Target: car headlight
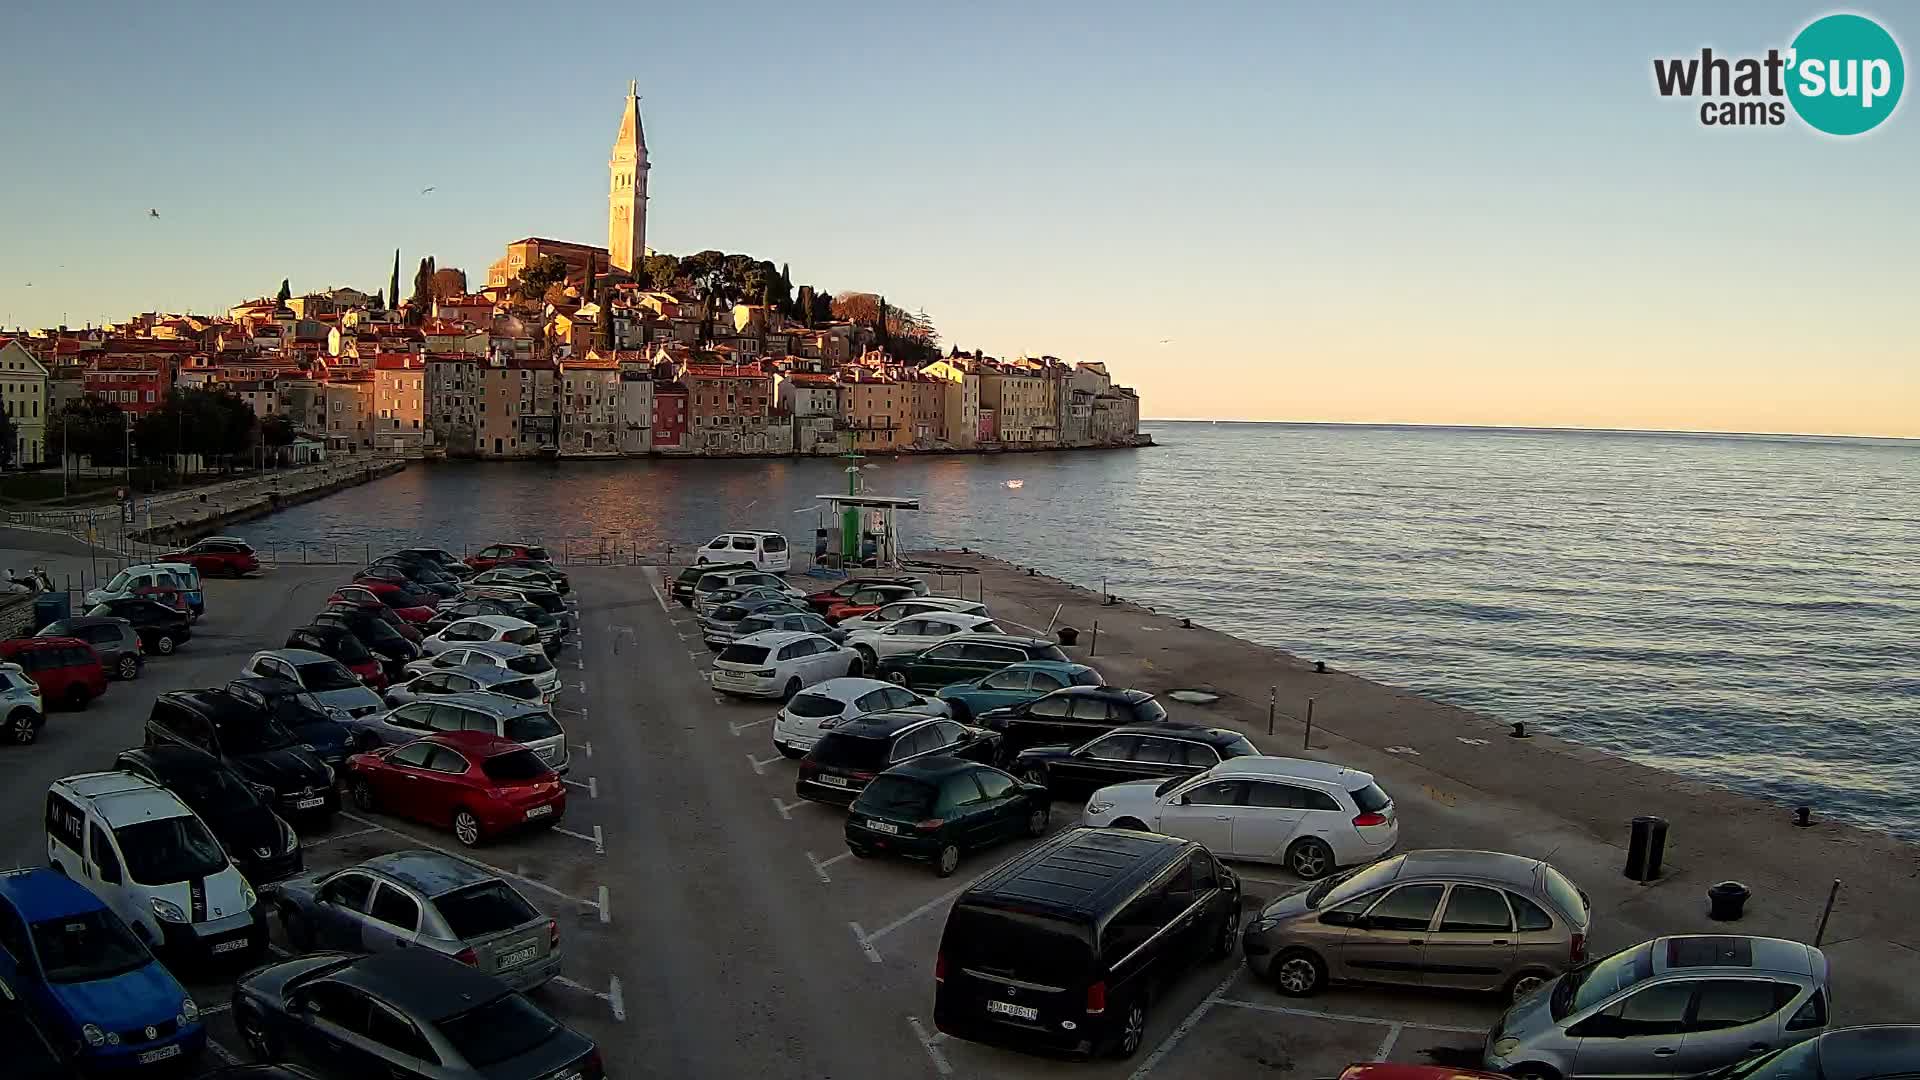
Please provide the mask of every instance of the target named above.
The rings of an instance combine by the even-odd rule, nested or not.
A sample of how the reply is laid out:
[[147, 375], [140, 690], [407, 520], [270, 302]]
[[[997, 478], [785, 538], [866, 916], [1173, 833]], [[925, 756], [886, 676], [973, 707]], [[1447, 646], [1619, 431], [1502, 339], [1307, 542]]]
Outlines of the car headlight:
[[186, 913], [177, 905], [163, 898], [155, 897], [151, 899], [151, 909], [157, 918], [164, 921], [176, 923], [187, 923], [189, 919]]
[[242, 892], [243, 908], [249, 910], [253, 909], [258, 904], [258, 896], [251, 884], [242, 880]]
[[291, 853], [298, 846], [299, 840], [293, 829], [285, 821], [281, 821], [280, 826], [282, 833], [282, 843], [281, 854]]
[[1493, 1043], [1490, 1050], [1495, 1057], [1504, 1058], [1516, 1052], [1520, 1045], [1520, 1040], [1513, 1038], [1501, 1038]]
[[278, 794], [274, 788], [269, 785], [249, 782], [248, 786], [264, 801], [271, 802], [278, 798]]
[[1256, 933], [1266, 933], [1278, 927], [1283, 920], [1278, 916], [1263, 916], [1249, 925], [1249, 932]]
[[1115, 808], [1115, 804], [1109, 801], [1100, 801], [1096, 800], [1088, 803], [1085, 809], [1086, 813], [1094, 815], [1106, 814]]
[[82, 1025], [81, 1032], [82, 1036], [88, 1045], [96, 1048], [106, 1045], [117, 1045], [120, 1041], [117, 1033], [105, 1031], [97, 1025], [92, 1023]]
[[178, 1019], [183, 1025], [198, 1020], [200, 1015], [200, 1010], [191, 997], [186, 997], [180, 1007]]

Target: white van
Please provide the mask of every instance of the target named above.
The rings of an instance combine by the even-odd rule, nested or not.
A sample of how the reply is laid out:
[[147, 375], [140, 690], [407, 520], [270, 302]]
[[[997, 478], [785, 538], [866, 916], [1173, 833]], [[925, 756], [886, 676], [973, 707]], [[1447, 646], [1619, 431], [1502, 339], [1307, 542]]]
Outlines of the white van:
[[696, 564], [752, 563], [759, 569], [775, 573], [786, 573], [792, 568], [789, 546], [783, 535], [774, 532], [745, 531], [724, 533], [714, 538], [700, 548], [696, 556]]
[[257, 963], [269, 944], [264, 905], [202, 820], [172, 793], [143, 778], [122, 771], [81, 774], [55, 781], [47, 793], [45, 822], [48, 859], [53, 868], [90, 889], [168, 963], [184, 960], [231, 960]]

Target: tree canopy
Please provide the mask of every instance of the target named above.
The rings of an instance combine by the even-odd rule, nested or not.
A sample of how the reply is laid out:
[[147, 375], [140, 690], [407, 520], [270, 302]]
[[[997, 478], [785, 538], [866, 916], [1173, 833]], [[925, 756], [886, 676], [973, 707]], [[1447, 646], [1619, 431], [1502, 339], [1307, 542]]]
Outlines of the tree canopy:
[[69, 454], [87, 457], [93, 464], [102, 466], [123, 464], [125, 414], [121, 409], [96, 395], [88, 395], [68, 403], [61, 409], [47, 414], [47, 447], [49, 456], [61, 461]]
[[146, 462], [161, 463], [177, 455], [197, 455], [204, 461], [221, 460], [230, 466], [234, 458], [250, 452], [258, 425], [250, 406], [230, 393], [196, 388], [171, 391], [166, 401], [134, 422], [133, 436], [135, 453]]
[[429, 281], [429, 290], [433, 299], [439, 300], [466, 295], [468, 283], [464, 271], [457, 268], [449, 267], [434, 270]]
[[17, 428], [10, 413], [0, 410], [0, 466], [12, 464], [17, 450]]
[[556, 256], [545, 256], [523, 269], [515, 283], [514, 290], [516, 295], [525, 300], [540, 300], [545, 298], [550, 288], [555, 285], [564, 285], [568, 271], [567, 262]]

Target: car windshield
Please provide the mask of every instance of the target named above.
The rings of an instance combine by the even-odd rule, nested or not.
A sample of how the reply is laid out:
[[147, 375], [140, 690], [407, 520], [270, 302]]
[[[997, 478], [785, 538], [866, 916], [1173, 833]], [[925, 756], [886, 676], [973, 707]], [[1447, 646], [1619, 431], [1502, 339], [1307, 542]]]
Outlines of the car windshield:
[[481, 1069], [520, 1056], [549, 1040], [561, 1027], [518, 993], [512, 993], [463, 1013], [441, 1021], [435, 1026], [470, 1067]]
[[[1809, 1039], [1786, 1048], [1763, 1054], [1705, 1075], [1701, 1080], [1822, 1080], [1825, 1075], [1821, 1066], [1818, 1040]], [[1911, 1072], [1889, 1072], [1883, 1080], [1900, 1080], [1917, 1074]], [[1889, 1068], [1896, 1064], [1889, 1061]]]
[[357, 636], [350, 633], [342, 633], [335, 638], [333, 644], [336, 658], [347, 663], [362, 663], [371, 659], [371, 655]]
[[1236, 736], [1223, 743], [1217, 744], [1218, 752], [1223, 759], [1254, 756], [1259, 756], [1259, 751], [1245, 736]]
[[1556, 987], [1550, 1004], [1553, 1017], [1557, 1020], [1594, 1006], [1619, 991], [1652, 977], [1652, 942], [1638, 945], [1567, 973]]
[[234, 754], [251, 754], [282, 749], [293, 744], [296, 740], [292, 732], [274, 717], [255, 714], [251, 716], [224, 720], [219, 725], [219, 734], [222, 747], [226, 752]]
[[47, 981], [54, 983], [75, 983], [109, 979], [144, 967], [153, 960], [146, 948], [138, 942], [118, 917], [105, 908], [32, 923], [31, 936]]
[[434, 601], [431, 594], [410, 584], [403, 584], [396, 587], [389, 597], [389, 605], [399, 607], [430, 607]]
[[124, 591], [132, 579], [131, 572], [122, 571], [111, 579], [104, 588], [106, 592], [117, 592]]
[[330, 719], [323, 705], [311, 693], [303, 691], [298, 693], [278, 695], [272, 698], [272, 717], [280, 723], [287, 725], [303, 725]]
[[1155, 797], [1164, 796], [1183, 781], [1191, 777], [1185, 775], [1177, 775], [1167, 779], [1155, 787], [1154, 792]]
[[542, 712], [509, 716], [504, 723], [504, 737], [513, 741], [522, 743], [555, 737], [562, 734], [562, 729], [551, 715]]
[[844, 707], [843, 703], [818, 694], [802, 693], [791, 699], [786, 708], [790, 715], [805, 718], [821, 718], [839, 715]]
[[1135, 718], [1137, 723], [1157, 723], [1165, 721], [1168, 715], [1164, 707], [1156, 700], [1150, 698], [1136, 704], [1133, 708]]
[[227, 860], [220, 846], [197, 817], [184, 816], [141, 821], [114, 829], [120, 848], [125, 857], [127, 872], [134, 882], [143, 885], [162, 885], [211, 876], [226, 868]]
[[199, 814], [225, 814], [251, 809], [260, 805], [260, 799], [253, 789], [228, 770], [221, 768], [189, 773], [169, 779], [166, 785]]
[[1019, 978], [1044, 985], [1072, 987], [1094, 968], [1094, 953], [1082, 932], [1069, 924], [1036, 915], [958, 905], [951, 911], [942, 942], [948, 963], [955, 968], [971, 968]]
[[328, 660], [323, 662], [312, 662], [298, 666], [301, 684], [310, 691], [320, 692], [354, 688], [361, 685], [359, 679], [343, 664], [336, 660]]
[[469, 939], [511, 929], [534, 920], [538, 914], [530, 904], [503, 881], [495, 880], [466, 887], [434, 898], [433, 903], [455, 936], [461, 939]]
[[538, 631], [534, 626], [509, 628], [502, 635], [502, 640], [514, 644], [531, 647], [539, 642], [539, 636]]
[[850, 812], [854, 814], [866, 813], [880, 816], [919, 820], [931, 816], [938, 790], [935, 786], [917, 778], [883, 774], [872, 782], [854, 803]]
[[482, 763], [482, 772], [489, 778], [500, 783], [524, 782], [542, 779], [550, 774], [551, 770], [535, 752], [528, 748], [504, 753], [488, 759]]
[[1391, 800], [1377, 784], [1371, 782], [1362, 787], [1349, 792], [1357, 807], [1364, 813], [1377, 813], [1391, 804]]
[[816, 746], [810, 755], [818, 764], [877, 772], [887, 767], [890, 744], [887, 739], [863, 737], [839, 732], [829, 732]]
[[1390, 882], [1399, 873], [1400, 861], [1392, 860], [1355, 869], [1323, 881], [1309, 890], [1304, 898], [1308, 906], [1316, 909], [1331, 898], [1336, 903], [1341, 903]]
[[539, 675], [554, 669], [545, 656], [539, 653], [527, 652], [509, 659], [506, 665], [509, 670], [525, 675]]
[[765, 662], [770, 650], [766, 647], [740, 644], [730, 644], [720, 653], [716, 660], [723, 662], [756, 665]]

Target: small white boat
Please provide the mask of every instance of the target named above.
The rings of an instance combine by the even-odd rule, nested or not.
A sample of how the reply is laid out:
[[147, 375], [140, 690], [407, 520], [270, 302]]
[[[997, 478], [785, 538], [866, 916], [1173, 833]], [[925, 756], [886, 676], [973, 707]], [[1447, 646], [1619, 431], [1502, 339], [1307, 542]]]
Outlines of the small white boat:
[[1020, 479], [1011, 479], [1004, 482], [1004, 486], [1010, 489], [1021, 489], [1024, 485], [1024, 480]]

